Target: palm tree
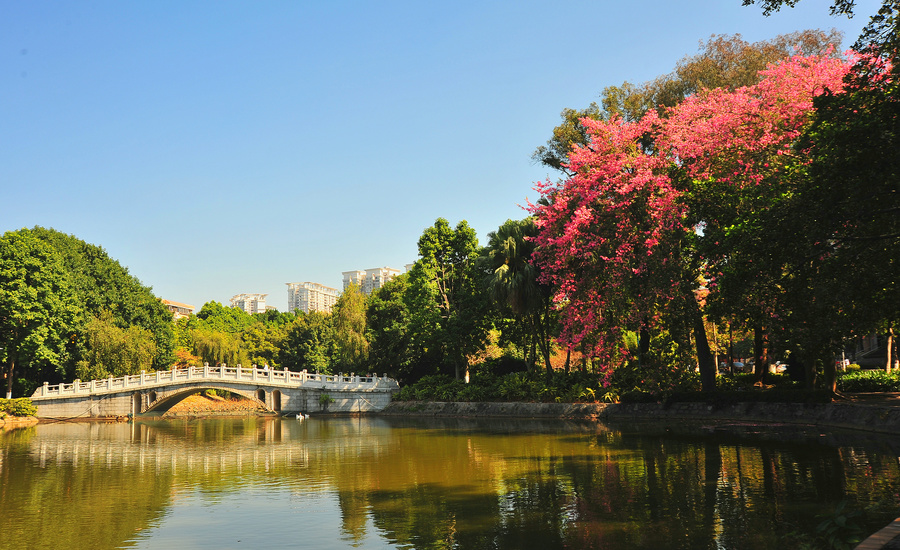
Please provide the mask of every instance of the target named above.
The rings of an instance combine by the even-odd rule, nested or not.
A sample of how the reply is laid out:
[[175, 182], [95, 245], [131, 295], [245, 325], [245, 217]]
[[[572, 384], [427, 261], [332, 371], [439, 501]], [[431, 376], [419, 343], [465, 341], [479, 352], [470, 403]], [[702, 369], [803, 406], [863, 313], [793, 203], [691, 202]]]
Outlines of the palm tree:
[[508, 220], [496, 231], [488, 234], [488, 243], [482, 253], [481, 261], [489, 294], [494, 303], [501, 307], [508, 306], [517, 319], [523, 324], [525, 333], [531, 340], [533, 350], [535, 345], [539, 348], [544, 360], [548, 375], [552, 373], [550, 358], [552, 330], [555, 326], [552, 313], [552, 298], [550, 286], [539, 283], [539, 269], [530, 262], [535, 246], [532, 238], [538, 233], [532, 217], [521, 220]]

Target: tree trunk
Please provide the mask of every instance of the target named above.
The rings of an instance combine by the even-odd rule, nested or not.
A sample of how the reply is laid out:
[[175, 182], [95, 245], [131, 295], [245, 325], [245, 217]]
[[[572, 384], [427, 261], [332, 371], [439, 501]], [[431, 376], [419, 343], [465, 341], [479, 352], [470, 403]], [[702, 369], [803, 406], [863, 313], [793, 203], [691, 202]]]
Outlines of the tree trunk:
[[545, 364], [546, 372], [548, 379], [552, 376], [553, 371], [550, 356], [550, 343], [542, 338], [538, 346]]
[[893, 337], [894, 335], [892, 326], [890, 326], [888, 330], [887, 338], [886, 359], [886, 371], [889, 375], [892, 371], [893, 359], [892, 355], [893, 343]]
[[10, 356], [8, 369], [6, 374], [7, 378], [7, 386], [6, 399], [12, 399], [12, 389], [13, 383], [15, 362], [12, 356], [11, 358]]
[[832, 393], [836, 393], [836, 368], [835, 361], [833, 356], [824, 357], [824, 376], [825, 378], [824, 383], [825, 389], [829, 390]]
[[650, 347], [650, 334], [648, 329], [646, 326], [642, 325], [639, 330], [639, 341], [638, 346], [639, 350], [638, 361], [639, 366], [643, 367], [647, 366], [647, 357]]
[[803, 354], [804, 365], [804, 381], [806, 389], [812, 389], [815, 387], [816, 377], [816, 358], [814, 353], [808, 352]]
[[568, 375], [570, 372], [570, 370], [571, 346], [567, 346], [567, 350], [565, 364], [565, 373]]
[[699, 309], [699, 305], [694, 301], [694, 336], [700, 374], [702, 391], [714, 391], [716, 387], [716, 367], [709, 344], [702, 315]]
[[769, 369], [768, 346], [768, 335], [765, 327], [758, 325], [754, 327], [754, 351], [755, 365], [754, 369], [756, 382], [761, 385], [765, 375]]
[[712, 322], [713, 336], [713, 344], [712, 348], [714, 363], [717, 369], [719, 365], [719, 350], [716, 324]]

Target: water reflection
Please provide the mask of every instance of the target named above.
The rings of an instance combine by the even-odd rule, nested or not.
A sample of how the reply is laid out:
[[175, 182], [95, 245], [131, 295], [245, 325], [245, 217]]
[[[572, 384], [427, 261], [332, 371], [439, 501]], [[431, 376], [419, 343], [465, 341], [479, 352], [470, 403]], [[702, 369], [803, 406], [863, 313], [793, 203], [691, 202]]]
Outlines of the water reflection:
[[615, 426], [557, 421], [361, 418], [311, 420], [246, 418], [144, 422], [129, 424], [45, 424], [0, 435], [0, 548], [255, 547], [263, 534], [266, 546], [333, 548], [799, 548], [814, 542], [815, 526], [843, 499], [851, 509], [866, 511], [865, 530], [873, 531], [897, 517], [900, 489], [897, 439], [808, 432], [789, 426]]

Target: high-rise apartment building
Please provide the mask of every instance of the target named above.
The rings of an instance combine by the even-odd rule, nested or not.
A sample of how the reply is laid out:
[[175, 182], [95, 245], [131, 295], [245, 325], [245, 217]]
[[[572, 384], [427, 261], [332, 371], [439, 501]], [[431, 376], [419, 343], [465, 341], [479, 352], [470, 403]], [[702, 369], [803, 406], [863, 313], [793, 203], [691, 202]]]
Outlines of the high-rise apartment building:
[[299, 309], [305, 313], [313, 311], [330, 312], [337, 300], [340, 293], [338, 290], [321, 284], [309, 282], [299, 282], [295, 283], [286, 283], [288, 286], [288, 312], [293, 312]]
[[385, 283], [400, 274], [400, 270], [387, 267], [382, 267], [363, 270], [341, 272], [343, 277], [343, 288], [345, 291], [352, 282], [358, 285], [365, 294], [369, 295], [375, 290], [382, 287]]
[[250, 314], [263, 313], [267, 309], [265, 301], [267, 294], [238, 294], [230, 299], [231, 307], [236, 307], [241, 309]]

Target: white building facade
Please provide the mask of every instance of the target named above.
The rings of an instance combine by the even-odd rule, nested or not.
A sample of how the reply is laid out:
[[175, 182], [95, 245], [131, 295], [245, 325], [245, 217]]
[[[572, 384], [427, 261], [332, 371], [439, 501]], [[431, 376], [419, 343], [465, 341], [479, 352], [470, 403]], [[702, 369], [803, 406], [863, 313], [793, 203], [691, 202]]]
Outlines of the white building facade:
[[288, 287], [288, 312], [293, 312], [299, 310], [305, 313], [309, 313], [313, 311], [326, 312], [330, 312], [337, 300], [340, 294], [338, 290], [318, 283], [306, 282], [299, 282], [295, 283], [286, 283]]
[[245, 294], [236, 295], [230, 299], [231, 307], [237, 307], [250, 314], [263, 313], [267, 310], [266, 301], [267, 294]]
[[343, 278], [343, 289], [346, 290], [351, 283], [358, 285], [365, 294], [369, 295], [375, 290], [380, 288], [388, 281], [401, 274], [400, 270], [387, 267], [381, 267], [362, 270], [342, 272]]

